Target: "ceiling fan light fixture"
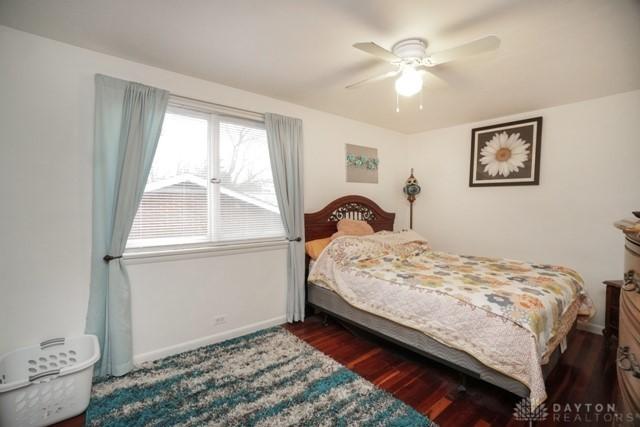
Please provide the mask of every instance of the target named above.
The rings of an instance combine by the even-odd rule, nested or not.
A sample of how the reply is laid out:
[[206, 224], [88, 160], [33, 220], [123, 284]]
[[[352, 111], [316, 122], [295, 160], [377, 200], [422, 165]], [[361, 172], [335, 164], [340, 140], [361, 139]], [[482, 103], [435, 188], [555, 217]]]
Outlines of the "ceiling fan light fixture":
[[405, 67], [402, 72], [399, 78], [395, 82], [395, 89], [397, 94], [406, 97], [410, 97], [416, 94], [421, 91], [423, 84], [423, 79], [421, 73], [412, 67]]

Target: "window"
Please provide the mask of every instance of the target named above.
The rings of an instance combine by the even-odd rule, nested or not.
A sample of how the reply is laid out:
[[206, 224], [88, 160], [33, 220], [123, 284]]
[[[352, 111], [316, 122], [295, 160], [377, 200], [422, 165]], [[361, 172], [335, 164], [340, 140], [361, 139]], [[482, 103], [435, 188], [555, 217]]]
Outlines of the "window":
[[274, 189], [265, 129], [263, 122], [221, 113], [205, 106], [188, 107], [171, 102], [167, 110], [157, 149], [144, 193], [129, 236], [127, 247], [132, 248], [214, 242], [226, 242], [283, 238], [284, 233]]

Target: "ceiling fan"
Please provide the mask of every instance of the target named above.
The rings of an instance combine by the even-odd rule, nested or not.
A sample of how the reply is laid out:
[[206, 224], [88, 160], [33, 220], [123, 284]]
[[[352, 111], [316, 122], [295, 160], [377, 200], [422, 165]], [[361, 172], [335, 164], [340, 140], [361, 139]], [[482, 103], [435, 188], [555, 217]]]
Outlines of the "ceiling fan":
[[400, 76], [395, 82], [395, 90], [398, 95], [408, 97], [415, 95], [422, 90], [424, 73], [430, 68], [466, 57], [498, 49], [501, 40], [493, 34], [459, 46], [431, 54], [426, 53], [427, 44], [424, 40], [417, 38], [406, 39], [398, 42], [392, 46], [391, 51], [385, 49], [373, 42], [355, 43], [353, 47], [386, 61], [393, 65], [395, 69], [386, 73], [363, 80], [346, 86], [347, 89], [357, 88], [370, 83]]

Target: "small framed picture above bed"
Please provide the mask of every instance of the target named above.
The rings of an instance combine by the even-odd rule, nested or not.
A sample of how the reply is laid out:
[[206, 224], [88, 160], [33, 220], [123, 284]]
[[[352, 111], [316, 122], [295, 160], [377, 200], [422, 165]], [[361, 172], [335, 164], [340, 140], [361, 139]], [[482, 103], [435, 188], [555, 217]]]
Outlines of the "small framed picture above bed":
[[378, 183], [378, 171], [379, 163], [378, 152], [376, 148], [350, 144], [345, 144], [346, 154], [346, 182], [363, 183]]
[[480, 186], [539, 185], [542, 117], [534, 118], [493, 125], [472, 129], [469, 186], [474, 187]]

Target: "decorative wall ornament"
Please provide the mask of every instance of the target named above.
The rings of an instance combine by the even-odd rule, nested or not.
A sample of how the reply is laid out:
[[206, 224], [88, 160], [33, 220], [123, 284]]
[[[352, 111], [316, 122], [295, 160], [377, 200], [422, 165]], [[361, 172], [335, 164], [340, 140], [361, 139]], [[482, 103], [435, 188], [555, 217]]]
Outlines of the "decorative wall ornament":
[[372, 221], [376, 219], [375, 213], [368, 207], [357, 203], [353, 202], [351, 203], [347, 203], [339, 207], [333, 211], [329, 217], [329, 221], [337, 222], [343, 219], [350, 219], [364, 221]]
[[379, 160], [376, 148], [362, 146], [349, 144], [346, 144], [346, 182], [374, 183], [378, 183], [378, 174]]
[[540, 157], [542, 122], [542, 116], [529, 119], [472, 129], [470, 175], [469, 186], [535, 185], [539, 185]]
[[417, 180], [414, 176], [412, 167], [410, 176], [407, 179], [403, 188], [403, 191], [406, 196], [410, 204], [410, 229], [412, 229], [413, 217], [413, 204], [416, 200], [416, 196], [421, 192], [421, 188]]
[[377, 158], [369, 158], [366, 156], [358, 156], [351, 154], [347, 154], [347, 166], [350, 166], [372, 170], [377, 169], [379, 161]]

